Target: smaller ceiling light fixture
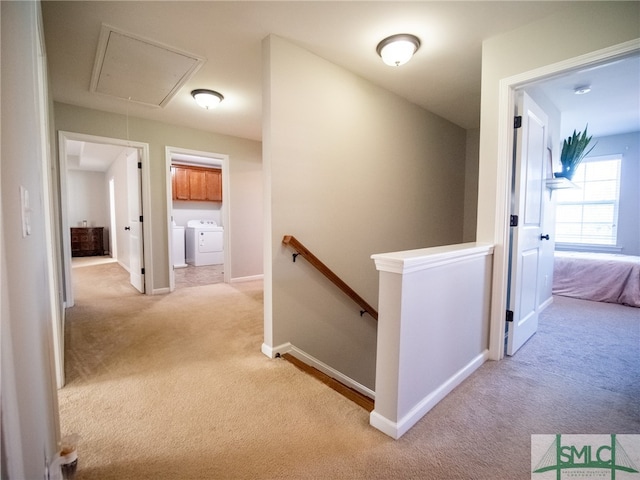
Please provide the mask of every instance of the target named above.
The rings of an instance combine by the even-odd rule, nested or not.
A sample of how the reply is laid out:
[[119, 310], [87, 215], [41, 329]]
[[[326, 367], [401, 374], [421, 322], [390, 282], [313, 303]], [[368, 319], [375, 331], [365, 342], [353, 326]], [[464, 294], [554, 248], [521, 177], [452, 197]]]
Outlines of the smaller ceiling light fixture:
[[585, 86], [580, 86], [575, 88], [574, 90], [574, 94], [579, 95], [583, 95], [588, 93], [592, 90], [591, 89], [590, 85], [583, 85]]
[[386, 38], [377, 45], [376, 51], [381, 57], [385, 64], [392, 66], [399, 66], [409, 61], [420, 46], [420, 41], [416, 36], [409, 34], [397, 34]]
[[199, 106], [206, 109], [210, 109], [214, 108], [224, 99], [223, 95], [215, 91], [206, 89], [196, 89], [191, 92], [191, 94]]

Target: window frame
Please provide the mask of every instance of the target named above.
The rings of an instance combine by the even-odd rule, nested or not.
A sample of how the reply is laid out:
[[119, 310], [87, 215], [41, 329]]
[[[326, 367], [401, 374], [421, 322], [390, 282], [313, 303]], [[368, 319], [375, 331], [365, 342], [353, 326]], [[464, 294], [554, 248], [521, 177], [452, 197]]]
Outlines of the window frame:
[[[616, 197], [614, 201], [608, 200], [593, 200], [585, 201], [584, 196], [580, 202], [573, 201], [567, 202], [561, 202], [559, 198], [556, 201], [556, 210], [561, 205], [578, 205], [582, 207], [586, 205], [609, 205], [613, 204], [613, 222], [612, 235], [613, 243], [606, 244], [600, 243], [570, 242], [556, 241], [556, 250], [573, 250], [609, 252], [619, 252], [623, 249], [619, 244], [618, 239], [620, 194], [622, 179], [622, 174], [623, 154], [619, 153], [610, 154], [586, 157], [578, 168], [581, 168], [585, 164], [616, 160], [619, 162], [619, 166], [617, 180]], [[574, 183], [581, 184], [578, 188], [584, 189], [585, 182], [581, 182], [573, 180]], [[556, 231], [559, 223], [556, 215], [555, 223]], [[580, 225], [584, 225], [584, 217], [580, 223]], [[555, 237], [558, 238], [557, 232]]]

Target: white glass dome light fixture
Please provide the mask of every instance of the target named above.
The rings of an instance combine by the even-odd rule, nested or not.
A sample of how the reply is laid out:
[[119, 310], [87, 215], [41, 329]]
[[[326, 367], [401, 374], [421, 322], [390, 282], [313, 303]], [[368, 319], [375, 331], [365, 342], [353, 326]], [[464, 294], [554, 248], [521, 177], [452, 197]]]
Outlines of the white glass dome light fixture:
[[220, 102], [224, 99], [223, 95], [215, 91], [207, 89], [196, 89], [191, 92], [191, 94], [198, 105], [203, 108], [207, 109], [211, 109], [217, 107]]
[[591, 86], [589, 85], [583, 85], [574, 88], [574, 94], [577, 95], [583, 95], [588, 94], [591, 90]]
[[386, 38], [378, 44], [376, 50], [378, 54], [382, 59], [385, 64], [392, 66], [399, 66], [408, 62], [419, 48], [421, 44], [419, 39], [415, 36], [410, 34], [397, 34]]

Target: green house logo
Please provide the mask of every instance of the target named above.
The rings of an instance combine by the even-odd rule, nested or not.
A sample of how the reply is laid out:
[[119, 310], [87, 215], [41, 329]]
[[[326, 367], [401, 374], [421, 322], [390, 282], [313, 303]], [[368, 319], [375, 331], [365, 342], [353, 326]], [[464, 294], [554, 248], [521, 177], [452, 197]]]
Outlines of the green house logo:
[[556, 480], [569, 479], [587, 479], [594, 478], [615, 480], [634, 479], [640, 480], [640, 473], [636, 463], [640, 454], [640, 435], [620, 435], [624, 439], [622, 443], [616, 434], [606, 435], [532, 435], [532, 479], [539, 480], [556, 478]]

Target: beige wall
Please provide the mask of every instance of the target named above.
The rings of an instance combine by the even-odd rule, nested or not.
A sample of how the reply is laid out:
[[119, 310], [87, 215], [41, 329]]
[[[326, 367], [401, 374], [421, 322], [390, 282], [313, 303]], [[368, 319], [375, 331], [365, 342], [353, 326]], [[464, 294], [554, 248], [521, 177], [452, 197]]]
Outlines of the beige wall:
[[262, 167], [260, 142], [156, 122], [138, 118], [129, 118], [127, 123], [125, 116], [58, 103], [54, 103], [55, 129], [58, 130], [149, 143], [152, 213], [151, 211], [152, 247], [154, 254], [153, 284], [155, 289], [168, 288], [169, 280], [166, 197], [165, 147], [169, 146], [229, 155], [230, 181], [231, 277], [235, 278], [261, 275], [263, 266], [262, 201]]
[[265, 41], [264, 135], [263, 139], [266, 177], [270, 191], [271, 247], [267, 253], [265, 273], [272, 267], [272, 285], [266, 284], [266, 314], [265, 343], [272, 348], [288, 342], [369, 388], [374, 388], [376, 336], [376, 323], [367, 315], [361, 318], [358, 307], [301, 259], [292, 264], [291, 252], [280, 245], [284, 234], [294, 235], [340, 277], [371, 304], [377, 305], [378, 275], [370, 255], [377, 253], [456, 243], [462, 241], [463, 223], [466, 131], [374, 85], [351, 73], [273, 35]]
[[[39, 84], [37, 66], [40, 61], [38, 27], [40, 20], [38, 2], [0, 2], [1, 20], [1, 70], [2, 130], [0, 176], [1, 181], [0, 216], [0, 278], [2, 413], [0, 424], [2, 431], [2, 478], [45, 479], [45, 468], [58, 454], [57, 442], [59, 433], [58, 407], [53, 370], [53, 324], [49, 269], [46, 224], [48, 198], [43, 186], [47, 162], [44, 125], [47, 118], [45, 86]], [[21, 214], [20, 185], [29, 192], [30, 234], [23, 236]]]
[[463, 242], [474, 242], [476, 238], [477, 204], [478, 186], [479, 152], [479, 139], [480, 133], [479, 129], [471, 129], [467, 130], [466, 141], [465, 183], [464, 204], [464, 215], [463, 238]]

